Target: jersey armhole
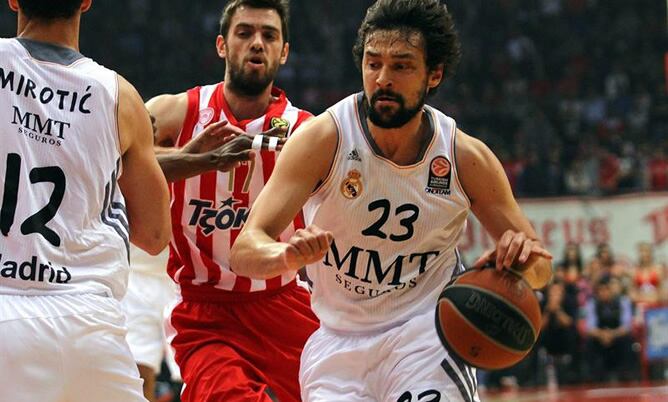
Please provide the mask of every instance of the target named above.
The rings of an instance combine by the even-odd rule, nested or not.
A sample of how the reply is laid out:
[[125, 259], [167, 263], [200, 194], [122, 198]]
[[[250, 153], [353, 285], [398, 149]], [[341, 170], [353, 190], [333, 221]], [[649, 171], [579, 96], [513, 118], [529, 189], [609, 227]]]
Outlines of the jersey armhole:
[[115, 133], [116, 145], [119, 157], [118, 158], [119, 160], [118, 177], [122, 177], [124, 169], [123, 162], [123, 153], [121, 147], [121, 139], [119, 118], [120, 108], [120, 82], [118, 73], [114, 72], [114, 76], [116, 84], [115, 89], [115, 109]]
[[470, 199], [459, 179], [459, 169], [456, 156], [456, 146], [457, 132], [458, 132], [456, 123], [453, 119], [453, 131], [451, 136], [452, 140], [451, 141], [451, 149], [453, 161], [453, 165], [455, 166], [454, 172], [455, 182], [470, 209], [472, 204]]
[[327, 110], [327, 112], [333, 120], [336, 126], [337, 144], [335, 153], [333, 154], [327, 174], [323, 180], [318, 183], [311, 193], [311, 196], [313, 196], [320, 192], [328, 183], [332, 177], [336, 167], [338, 165], [339, 155], [341, 147], [341, 128], [339, 122], [336, 117], [331, 111]]
[[187, 109], [185, 118], [182, 124], [181, 129], [174, 142], [174, 146], [180, 148], [184, 146], [192, 137], [195, 126], [199, 117], [198, 115], [200, 98], [200, 87], [197, 87], [190, 89], [186, 92], [187, 96]]

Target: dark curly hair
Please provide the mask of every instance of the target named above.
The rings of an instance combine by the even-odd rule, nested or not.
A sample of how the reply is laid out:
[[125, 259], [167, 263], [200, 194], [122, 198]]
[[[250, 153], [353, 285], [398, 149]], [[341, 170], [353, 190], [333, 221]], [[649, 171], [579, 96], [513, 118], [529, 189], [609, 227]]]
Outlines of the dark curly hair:
[[357, 39], [353, 49], [353, 55], [358, 68], [361, 68], [365, 44], [371, 33], [380, 30], [399, 30], [407, 32], [419, 32], [424, 39], [424, 46], [427, 67], [431, 72], [442, 63], [444, 67], [444, 78], [453, 74], [461, 56], [461, 47], [458, 35], [451, 15], [448, 11], [446, 6], [438, 0], [378, 0], [369, 8], [359, 29]]
[[83, 0], [60, 0], [56, 1], [52, 0], [18, 0], [19, 6], [23, 13], [29, 18], [34, 18], [47, 20], [56, 19], [65, 19], [73, 17], [80, 8]]
[[259, 9], [272, 9], [277, 12], [281, 20], [281, 25], [283, 41], [284, 43], [289, 41], [289, 0], [232, 0], [225, 6], [220, 19], [220, 34], [226, 39], [230, 28], [232, 18], [239, 7], [244, 6]]

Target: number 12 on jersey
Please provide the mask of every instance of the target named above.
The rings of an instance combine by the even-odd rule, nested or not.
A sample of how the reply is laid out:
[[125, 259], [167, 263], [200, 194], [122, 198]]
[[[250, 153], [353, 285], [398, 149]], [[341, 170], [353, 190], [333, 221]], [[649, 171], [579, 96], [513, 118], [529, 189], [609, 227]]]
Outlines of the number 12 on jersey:
[[[66, 186], [66, 179], [63, 170], [56, 166], [34, 168], [30, 170], [29, 177], [31, 184], [44, 183], [52, 183], [54, 187], [47, 205], [23, 221], [20, 227], [21, 233], [25, 235], [36, 233], [41, 235], [51, 244], [56, 247], [60, 246], [61, 240], [57, 233], [45, 225], [55, 216], [63, 200]], [[21, 175], [21, 155], [10, 152], [7, 157], [2, 203], [0, 209], [0, 232], [4, 237], [8, 236], [15, 220]]]

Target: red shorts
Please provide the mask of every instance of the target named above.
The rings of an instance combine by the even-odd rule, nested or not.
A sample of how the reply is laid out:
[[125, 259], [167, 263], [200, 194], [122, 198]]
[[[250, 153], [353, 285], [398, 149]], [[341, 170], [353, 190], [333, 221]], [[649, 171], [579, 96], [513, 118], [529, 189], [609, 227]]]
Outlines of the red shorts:
[[294, 282], [278, 290], [241, 294], [232, 301], [197, 301], [186, 299], [174, 308], [169, 321], [177, 333], [171, 343], [176, 352], [176, 360], [181, 370], [184, 386], [181, 398], [185, 402], [271, 402], [266, 393], [267, 387], [271, 388], [281, 402], [301, 401], [298, 376], [301, 352], [307, 339], [320, 325], [310, 307], [310, 297], [307, 291]]

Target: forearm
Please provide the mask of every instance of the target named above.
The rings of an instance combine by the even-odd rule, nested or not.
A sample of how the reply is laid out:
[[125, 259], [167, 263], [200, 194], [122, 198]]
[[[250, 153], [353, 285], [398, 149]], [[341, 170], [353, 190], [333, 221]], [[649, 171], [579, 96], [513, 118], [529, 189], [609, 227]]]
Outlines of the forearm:
[[196, 176], [212, 169], [211, 164], [211, 156], [208, 154], [191, 154], [180, 152], [178, 150], [170, 152], [168, 148], [162, 148], [160, 151], [156, 150], [156, 156], [159, 164], [168, 182], [172, 182], [185, 179]]
[[247, 277], [257, 279], [265, 279], [272, 278], [293, 270], [286, 263], [284, 257], [287, 244], [275, 241], [263, 231], [255, 229], [243, 231], [236, 240], [231, 254], [230, 263], [232, 269], [236, 274]]

